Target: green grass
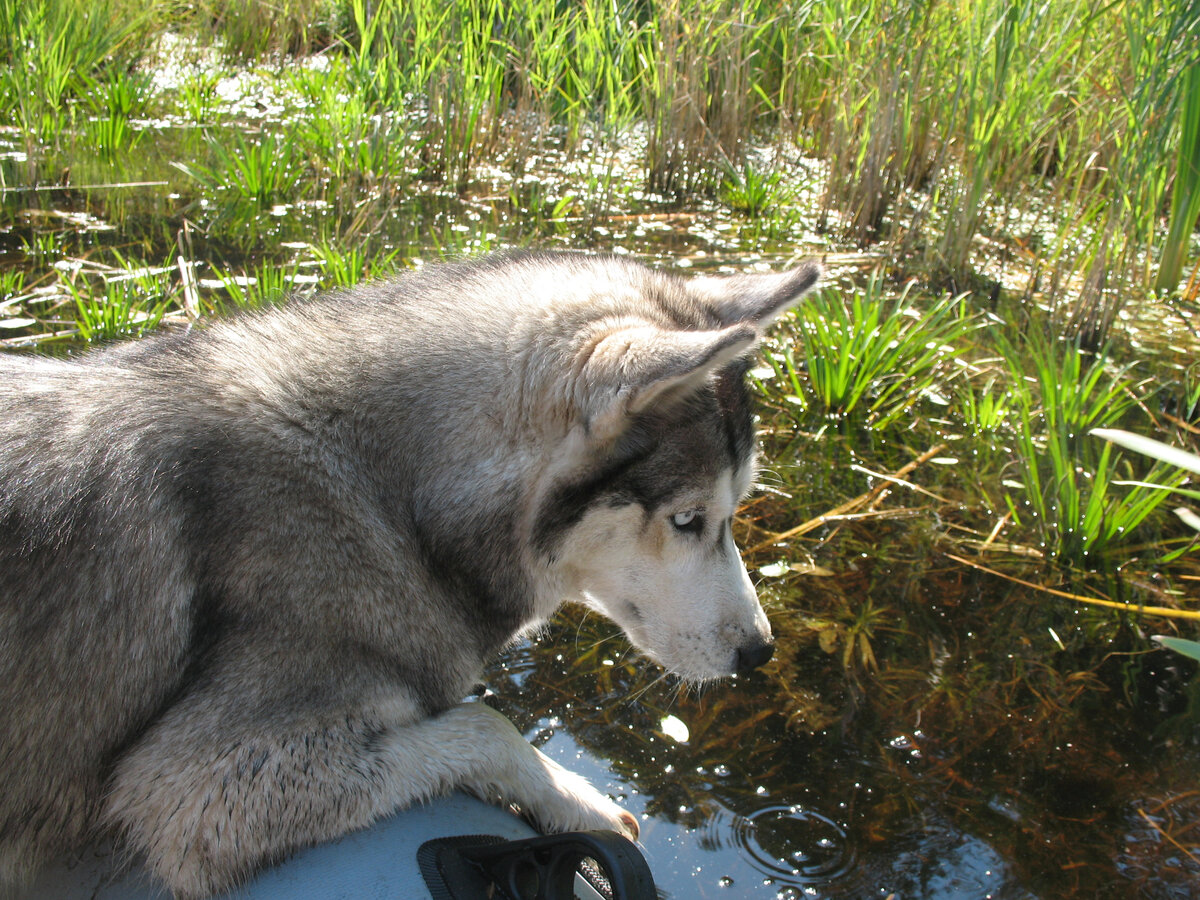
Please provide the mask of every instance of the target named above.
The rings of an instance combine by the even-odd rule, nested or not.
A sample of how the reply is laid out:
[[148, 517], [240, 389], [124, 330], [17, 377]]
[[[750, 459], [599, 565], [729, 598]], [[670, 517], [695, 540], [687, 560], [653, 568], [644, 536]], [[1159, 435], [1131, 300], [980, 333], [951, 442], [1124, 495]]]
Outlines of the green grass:
[[739, 167], [727, 165], [720, 185], [720, 198], [733, 210], [749, 217], [757, 218], [791, 201], [793, 194], [778, 171], [767, 171], [747, 160]]
[[955, 392], [955, 408], [962, 421], [973, 434], [984, 436], [999, 436], [1011, 422], [1013, 411], [1013, 399], [1011, 393], [993, 375], [978, 389], [970, 381], [960, 381]]
[[287, 267], [265, 263], [244, 274], [216, 268], [216, 276], [222, 284], [226, 300], [216, 296], [210, 301], [214, 312], [223, 313], [240, 309], [257, 309], [283, 302], [291, 291], [296, 273], [295, 266]]
[[253, 135], [234, 128], [210, 133], [206, 139], [212, 159], [211, 163], [175, 163], [176, 167], [215, 194], [222, 191], [236, 200], [261, 209], [282, 201], [293, 201], [305, 195], [301, 183], [307, 173], [306, 162], [301, 156], [296, 142], [288, 134], [266, 133]]
[[101, 343], [120, 338], [136, 337], [156, 328], [174, 299], [168, 281], [160, 275], [136, 273], [125, 276], [106, 278], [98, 289], [68, 281], [66, 287], [75, 300], [75, 324], [83, 340], [89, 343]]
[[366, 247], [341, 248], [331, 243], [322, 243], [312, 249], [321, 269], [324, 284], [330, 287], [349, 287], [362, 282], [380, 278], [394, 273], [400, 265], [399, 254], [396, 250], [373, 252]]
[[[564, 135], [569, 152], [595, 140], [622, 141], [641, 123], [644, 186], [670, 198], [721, 193], [731, 206], [755, 217], [770, 203], [770, 177], [746, 167], [745, 149], [757, 138], [796, 143], [829, 164], [823, 188], [826, 227], [851, 242], [896, 241], [925, 277], [957, 290], [977, 288], [980, 239], [1000, 228], [1013, 194], [1037, 187], [1043, 194], [1041, 219], [1021, 225], [1038, 231], [1052, 275], [1044, 286], [1069, 315], [1088, 320], [1099, 294], [1124, 299], [1132, 288], [1176, 288], [1197, 214], [1196, 133], [1199, 12], [1194, 2], [1172, 0], [1159, 11], [1087, 0], [989, 0], [958, 9], [921, 0], [792, 4], [779, 0], [616, 0], [608, 4], [565, 4], [549, 0], [413, 0], [324, 0], [318, 3], [206, 0], [180, 19], [174, 6], [74, 0], [0, 0], [0, 47], [13, 62], [0, 70], [0, 104], [33, 143], [55, 147], [64, 132], [81, 129], [76, 101], [90, 92], [109, 106], [85, 136], [113, 159], [136, 138], [126, 123], [134, 68], [169, 22], [235, 61], [322, 52], [331, 62], [327, 72], [304, 73], [321, 105], [308, 116], [306, 142], [332, 179], [349, 172], [369, 183], [397, 179], [401, 169], [463, 189], [479, 161], [500, 157], [516, 170], [548, 134]], [[177, 90], [177, 106], [199, 122], [213, 121], [212, 81], [192, 78]], [[243, 193], [262, 205], [277, 189], [221, 160]], [[1102, 344], [1116, 306], [1109, 300], [1094, 337]], [[1156, 217], [1169, 208], [1168, 230]]]
[[1162, 256], [1154, 285], [1159, 291], [1174, 291], [1180, 282], [1190, 246], [1192, 235], [1200, 218], [1200, 60], [1193, 60], [1177, 81], [1176, 86], [1179, 95], [1179, 130], [1174, 179], [1171, 192], [1171, 203], [1168, 233], [1164, 242]]
[[1076, 343], [1061, 340], [1033, 339], [1020, 348], [1002, 340], [1011, 368], [1015, 416], [1016, 464], [1022, 488], [1006, 497], [1013, 520], [1036, 536], [1040, 549], [1061, 564], [1086, 569], [1111, 568], [1125, 561], [1122, 554], [1137, 543], [1136, 529], [1151, 518], [1183, 480], [1161, 464], [1139, 478], [1126, 458], [1088, 434], [1092, 429], [1109, 427], [1141, 415], [1140, 409], [1150, 400], [1151, 388], [1133, 379], [1127, 370], [1115, 369], [1107, 355], [1091, 356]]
[[948, 363], [978, 323], [966, 311], [961, 299], [947, 296], [919, 311], [910, 297], [911, 283], [892, 297], [876, 273], [863, 288], [844, 298], [828, 290], [806, 301], [795, 314], [794, 343], [785, 338], [765, 352], [776, 373], [776, 383], [785, 389], [793, 407], [860, 422], [883, 431], [904, 419], [926, 396], [947, 393], [952, 371]]
[[136, 5], [126, 0], [52, 0], [37, 3], [26, 0], [0, 0], [0, 79], [0, 107], [9, 113], [29, 142], [54, 142], [70, 115], [70, 102], [85, 94], [98, 76], [123, 74], [133, 67], [147, 50], [155, 28], [154, 15], [163, 13], [163, 8], [153, 3]]
[[198, 26], [220, 39], [224, 51], [232, 58], [251, 60], [283, 54], [293, 54], [320, 50], [332, 43], [335, 34], [344, 23], [343, 4], [326, 0], [201, 0], [195, 5]]

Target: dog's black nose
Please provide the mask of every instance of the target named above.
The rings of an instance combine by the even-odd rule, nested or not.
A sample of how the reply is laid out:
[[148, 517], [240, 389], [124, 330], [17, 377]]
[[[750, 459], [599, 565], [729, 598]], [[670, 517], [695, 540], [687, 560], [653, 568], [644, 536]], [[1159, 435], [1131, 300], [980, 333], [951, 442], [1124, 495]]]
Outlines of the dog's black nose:
[[740, 673], [746, 673], [764, 664], [772, 658], [774, 651], [774, 642], [761, 641], [738, 648], [736, 656], [736, 671]]

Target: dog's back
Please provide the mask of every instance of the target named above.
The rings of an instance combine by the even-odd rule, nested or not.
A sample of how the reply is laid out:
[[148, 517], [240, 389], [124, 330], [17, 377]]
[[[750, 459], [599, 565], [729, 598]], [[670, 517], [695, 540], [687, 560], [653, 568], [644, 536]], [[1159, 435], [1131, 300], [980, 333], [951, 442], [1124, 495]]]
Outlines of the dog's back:
[[179, 601], [188, 566], [171, 531], [180, 525], [155, 498], [154, 475], [136, 453], [137, 427], [128, 423], [128, 406], [140, 403], [138, 382], [119, 370], [102, 371], [85, 365], [5, 356], [0, 357], [0, 578], [0, 869], [19, 869], [36, 864], [41, 853], [74, 844], [94, 822], [106, 769], [128, 737], [149, 719], [176, 687], [188, 652], [188, 626]]

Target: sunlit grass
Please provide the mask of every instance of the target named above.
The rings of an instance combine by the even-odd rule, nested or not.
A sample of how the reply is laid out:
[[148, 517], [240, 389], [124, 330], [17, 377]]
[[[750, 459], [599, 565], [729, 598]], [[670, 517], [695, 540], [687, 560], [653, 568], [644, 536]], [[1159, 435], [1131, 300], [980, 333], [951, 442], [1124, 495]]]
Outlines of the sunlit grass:
[[212, 163], [173, 163], [180, 169], [213, 193], [224, 192], [236, 199], [260, 208], [269, 207], [274, 203], [299, 199], [303, 192], [298, 189], [306, 172], [305, 165], [296, 143], [289, 135], [272, 133], [249, 135], [237, 129], [229, 129], [209, 134], [207, 141]]
[[1045, 553], [1064, 564], [1092, 570], [1122, 562], [1120, 551], [1135, 544], [1135, 530], [1157, 512], [1181, 478], [1162, 465], [1137, 479], [1128, 461], [1109, 444], [1101, 445], [1087, 432], [1123, 422], [1149, 399], [1150, 387], [1113, 366], [1107, 355], [1093, 356], [1082, 351], [1078, 343], [1035, 338], [1020, 348], [1004, 342], [1012, 373], [1017, 457], [1021, 488], [1006, 499], [1014, 521], [1034, 534]]
[[323, 243], [313, 247], [313, 252], [320, 266], [325, 284], [335, 287], [349, 287], [362, 282], [380, 278], [395, 272], [399, 265], [399, 252], [395, 250], [374, 253], [363, 247], [340, 248], [330, 243]]
[[296, 274], [296, 267], [263, 263], [244, 275], [216, 267], [216, 275], [228, 300], [215, 297], [210, 299], [214, 312], [223, 313], [235, 310], [257, 309], [283, 302], [292, 290]]
[[127, 72], [148, 49], [157, 10], [154, 4], [135, 4], [122, 0], [53, 0], [32, 3], [27, 0], [0, 0], [0, 93], [0, 108], [11, 115], [28, 141], [54, 143], [70, 118], [70, 101], [85, 94], [99, 74]]
[[98, 288], [86, 282], [67, 282], [65, 286], [74, 299], [75, 311], [74, 322], [82, 339], [89, 343], [107, 342], [115, 339], [139, 336], [156, 328], [174, 299], [169, 284], [158, 271], [143, 270], [105, 278]]
[[[897, 240], [920, 274], [957, 290], [988, 287], [976, 271], [979, 238], [991, 232], [1014, 194], [1039, 185], [1047, 193], [1046, 262], [1054, 271], [1045, 288], [1062, 304], [1094, 304], [1094, 281], [1071, 276], [1108, 272], [1115, 299], [1124, 280], [1171, 289], [1177, 284], [1197, 203], [1195, 134], [1198, 9], [1186, 3], [1168, 3], [1160, 16], [1137, 7], [1068, 0], [1040, 3], [991, 0], [958, 10], [919, 2], [784, 4], [776, 0], [673, 0], [661, 3], [563, 4], [551, 0], [418, 2], [334, 0], [316, 3], [206, 0], [173, 24], [192, 39], [213, 44], [230, 60], [322, 52], [329, 64], [304, 74], [320, 106], [298, 119], [318, 166], [372, 183], [413, 175], [464, 187], [481, 161], [502, 155], [514, 169], [551, 133], [574, 153], [589, 141], [623, 138], [640, 122], [645, 185], [673, 198], [719, 192], [732, 207], [755, 218], [779, 202], [773, 177], [746, 165], [745, 151], [759, 135], [797, 144], [828, 162], [823, 198], [829, 227], [851, 241]], [[64, 132], [82, 133], [112, 159], [139, 137], [125, 121], [137, 114], [116, 95], [137, 82], [132, 64], [154, 53], [154, 36], [168, 24], [167, 6], [55, 0], [34, 4], [3, 0], [0, 10], [11, 65], [0, 74], [0, 104], [34, 144], [56, 145]], [[175, 93], [178, 106], [197, 122], [212, 123], [216, 107], [212, 77], [187, 78]], [[264, 205], [275, 188], [221, 159], [235, 190]], [[74, 104], [92, 85], [106, 85], [110, 107], [85, 129]], [[1169, 205], [1171, 228], [1163, 238], [1157, 215]], [[1112, 315], [1101, 317], [1095, 343], [1102, 343]], [[1150, 262], [1161, 244], [1162, 265]]]
[[910, 296], [912, 283], [892, 296], [878, 276], [872, 276], [865, 287], [846, 297], [828, 291], [806, 301], [795, 314], [794, 343], [785, 339], [765, 352], [776, 373], [778, 383], [788, 389], [794, 406], [840, 417], [859, 417], [870, 426], [883, 431], [899, 421], [928, 395], [948, 393], [949, 363], [960, 344], [978, 323], [967, 311], [961, 299], [947, 296], [919, 310]]

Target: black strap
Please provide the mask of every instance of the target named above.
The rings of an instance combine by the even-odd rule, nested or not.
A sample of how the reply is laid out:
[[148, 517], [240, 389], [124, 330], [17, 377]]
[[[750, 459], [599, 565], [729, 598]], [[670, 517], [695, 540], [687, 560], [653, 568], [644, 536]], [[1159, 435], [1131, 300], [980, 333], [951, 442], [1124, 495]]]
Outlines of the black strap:
[[612, 831], [589, 831], [542, 836], [516, 841], [503, 841], [488, 835], [466, 836], [431, 840], [422, 845], [417, 855], [420, 867], [434, 900], [481, 900], [490, 896], [502, 900], [576, 900], [576, 876], [588, 883], [597, 896], [611, 900], [656, 900], [657, 893], [649, 867], [635, 844]]

